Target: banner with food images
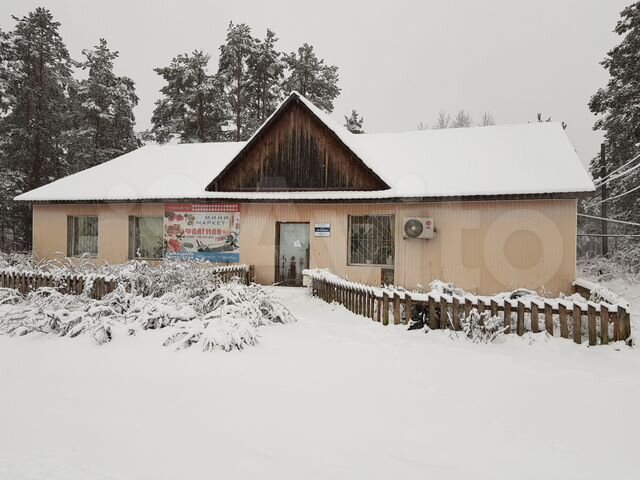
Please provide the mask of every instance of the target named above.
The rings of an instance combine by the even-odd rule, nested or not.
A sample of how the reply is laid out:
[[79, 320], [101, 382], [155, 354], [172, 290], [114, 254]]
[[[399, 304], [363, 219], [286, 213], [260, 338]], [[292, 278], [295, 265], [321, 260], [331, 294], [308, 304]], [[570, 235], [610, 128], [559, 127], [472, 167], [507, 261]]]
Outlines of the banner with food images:
[[164, 244], [165, 258], [177, 260], [203, 260], [219, 263], [240, 263], [240, 216], [239, 205], [235, 204], [166, 204], [164, 219]]

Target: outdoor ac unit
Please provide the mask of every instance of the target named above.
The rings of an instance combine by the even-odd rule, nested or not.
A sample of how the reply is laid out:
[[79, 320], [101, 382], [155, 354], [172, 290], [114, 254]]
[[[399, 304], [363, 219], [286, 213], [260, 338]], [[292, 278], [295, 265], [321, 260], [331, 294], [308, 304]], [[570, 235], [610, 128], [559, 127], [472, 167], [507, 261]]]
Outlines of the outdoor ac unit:
[[403, 219], [403, 237], [406, 238], [427, 239], [431, 239], [435, 238], [435, 232], [433, 219], [426, 217], [412, 217]]

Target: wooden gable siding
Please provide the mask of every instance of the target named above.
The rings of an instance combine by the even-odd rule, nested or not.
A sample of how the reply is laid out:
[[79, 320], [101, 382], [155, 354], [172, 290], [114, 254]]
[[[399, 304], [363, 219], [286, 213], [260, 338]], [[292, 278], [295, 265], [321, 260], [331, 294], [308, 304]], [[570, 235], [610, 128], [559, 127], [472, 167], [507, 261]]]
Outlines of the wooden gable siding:
[[209, 191], [264, 191], [329, 190], [380, 190], [390, 188], [352, 152], [342, 142], [336, 135], [319, 120], [300, 102], [293, 101], [257, 135], [209, 187]]

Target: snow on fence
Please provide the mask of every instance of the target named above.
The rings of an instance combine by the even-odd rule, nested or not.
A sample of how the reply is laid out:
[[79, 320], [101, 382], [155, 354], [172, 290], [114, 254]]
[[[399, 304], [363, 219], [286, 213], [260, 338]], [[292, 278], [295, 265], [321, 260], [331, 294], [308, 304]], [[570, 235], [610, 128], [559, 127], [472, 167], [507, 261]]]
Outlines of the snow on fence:
[[466, 292], [462, 295], [445, 293], [433, 290], [427, 293], [417, 293], [387, 288], [377, 288], [348, 281], [325, 271], [317, 270], [306, 270], [305, 274], [311, 279], [311, 294], [329, 303], [337, 302], [353, 312], [384, 324], [406, 324], [421, 317], [430, 329], [441, 329], [452, 328], [460, 331], [461, 318], [467, 318], [474, 308], [479, 314], [487, 313], [502, 320], [505, 334], [514, 331], [521, 336], [527, 331], [536, 333], [546, 330], [550, 336], [558, 335], [564, 338], [573, 338], [575, 343], [582, 343], [584, 333], [588, 338], [589, 345], [606, 344], [610, 341], [629, 340], [631, 335], [630, 312], [628, 305], [612, 304], [604, 301], [596, 302], [571, 298], [546, 299], [532, 294], [512, 299], [508, 295], [476, 296]]
[[115, 279], [99, 275], [65, 274], [53, 274], [49, 272], [30, 272], [0, 271], [0, 286], [4, 288], [10, 288], [15, 289], [24, 294], [42, 287], [52, 287], [66, 294], [78, 294], [86, 293], [90, 298], [99, 299], [116, 289], [117, 283]]
[[[24, 294], [42, 287], [54, 287], [62, 293], [75, 295], [84, 294], [93, 299], [100, 299], [117, 288], [118, 281], [115, 277], [96, 274], [78, 274], [70, 273], [34, 271], [19, 271], [9, 268], [0, 271], [0, 287], [15, 289]], [[245, 265], [213, 266], [210, 273], [216, 276], [223, 282], [227, 283], [233, 278], [238, 277], [244, 284], [249, 285], [254, 277], [253, 266]]]

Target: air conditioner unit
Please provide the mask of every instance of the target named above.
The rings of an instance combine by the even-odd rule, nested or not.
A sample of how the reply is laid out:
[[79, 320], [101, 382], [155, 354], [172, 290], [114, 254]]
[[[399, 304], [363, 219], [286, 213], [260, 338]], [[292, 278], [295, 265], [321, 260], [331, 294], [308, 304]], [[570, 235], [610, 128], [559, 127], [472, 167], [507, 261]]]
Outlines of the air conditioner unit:
[[435, 232], [433, 219], [426, 217], [413, 217], [409, 218], [403, 218], [403, 238], [431, 239], [435, 238]]

